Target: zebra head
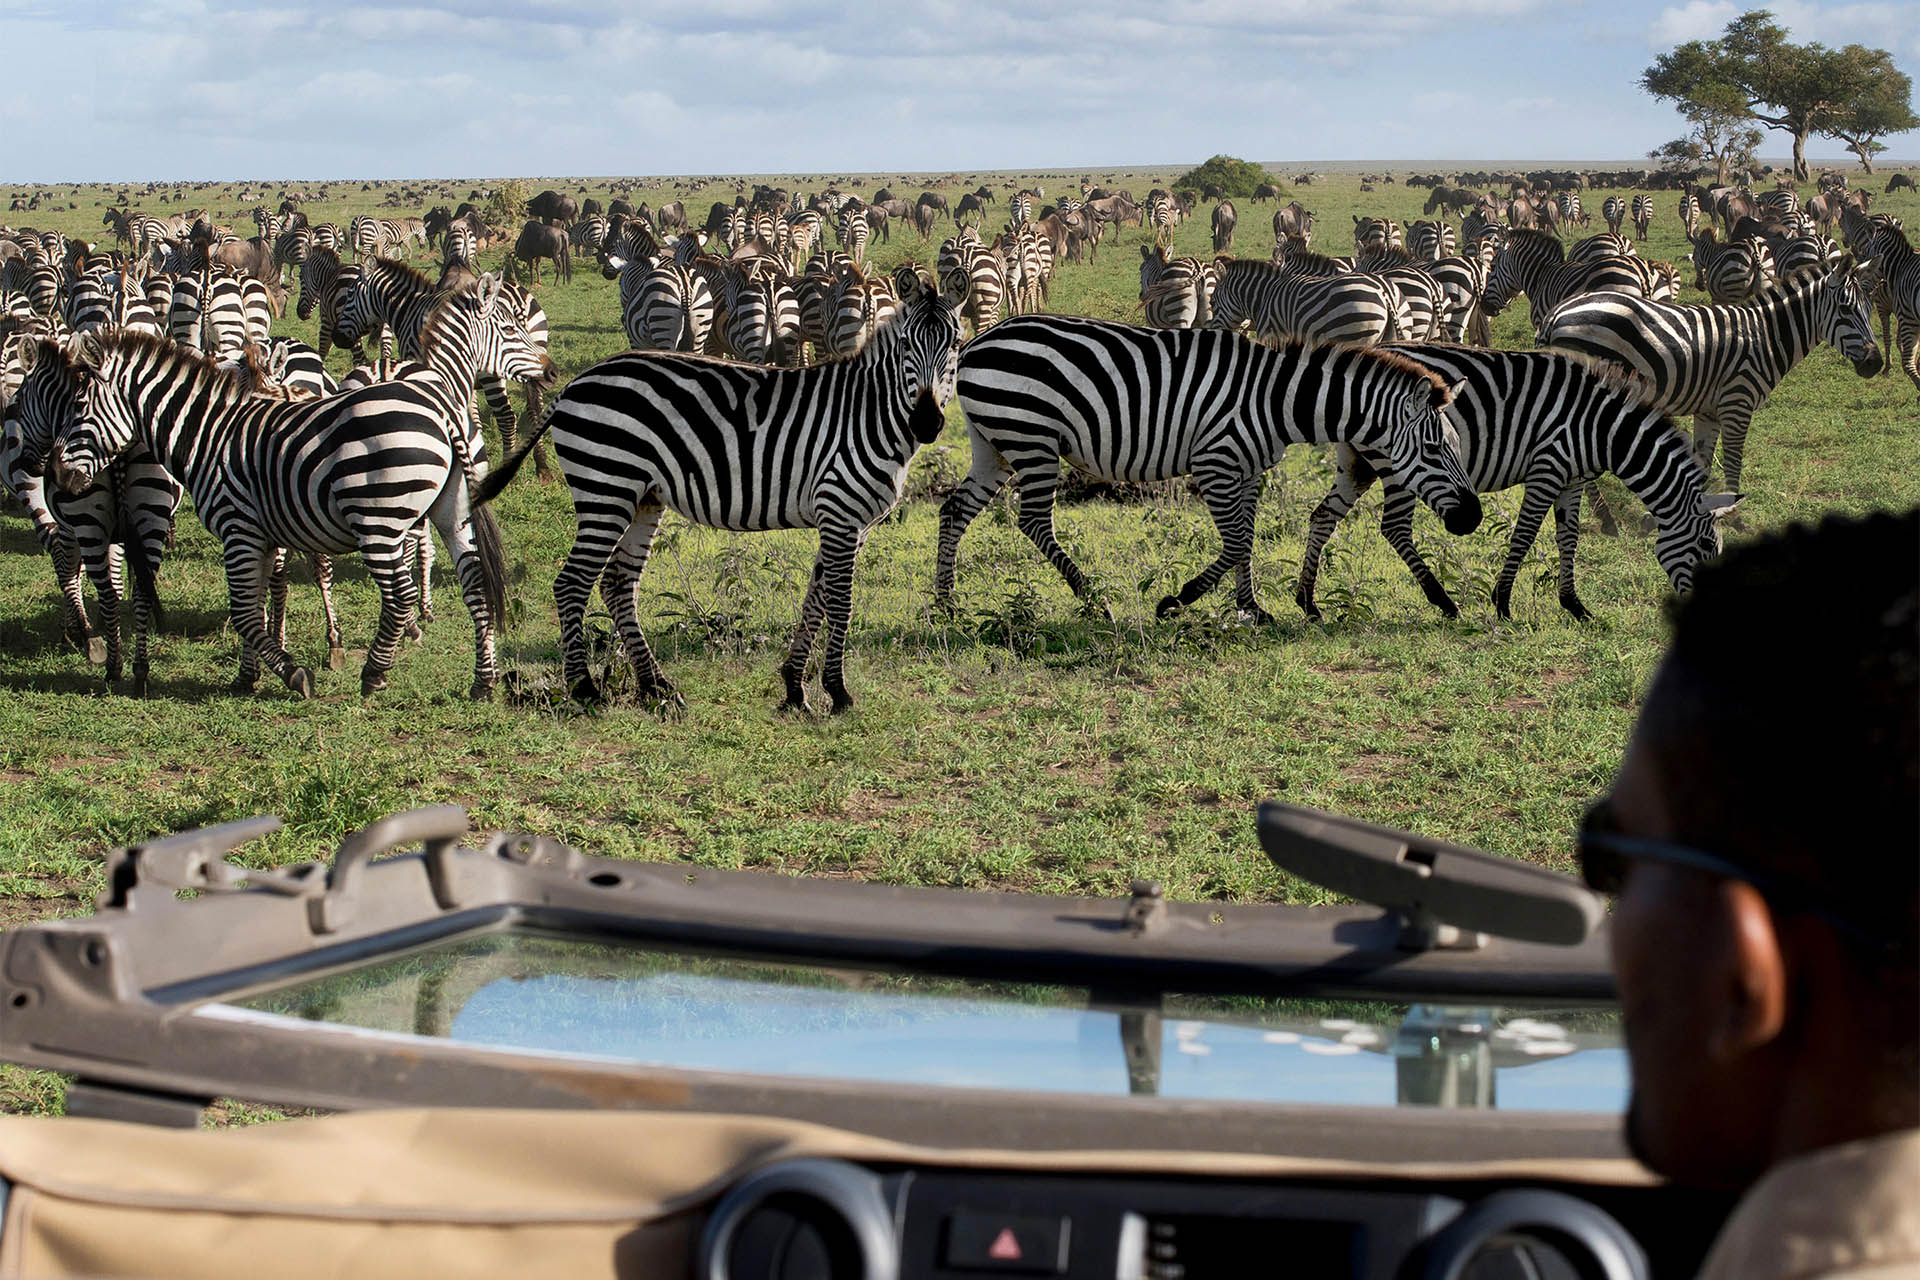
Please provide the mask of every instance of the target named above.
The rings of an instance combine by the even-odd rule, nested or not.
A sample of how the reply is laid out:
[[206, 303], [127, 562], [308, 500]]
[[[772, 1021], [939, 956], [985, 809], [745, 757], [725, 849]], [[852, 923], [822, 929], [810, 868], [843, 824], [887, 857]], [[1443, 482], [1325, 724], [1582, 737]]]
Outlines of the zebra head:
[[[915, 440], [922, 444], [933, 443], [945, 425], [944, 408], [954, 397], [962, 330], [960, 310], [965, 298], [930, 286], [913, 264], [898, 267], [891, 279], [900, 304], [892, 322], [882, 329], [898, 352], [905, 398], [911, 406], [909, 424]], [[868, 351], [884, 344], [869, 342]]]
[[14, 473], [32, 476], [42, 475], [56, 438], [71, 426], [78, 410], [79, 388], [75, 370], [60, 345], [50, 339], [30, 338], [19, 345], [18, 359], [25, 376], [7, 403], [5, 417], [7, 436], [9, 487]]
[[1360, 354], [1389, 367], [1382, 371], [1384, 399], [1379, 412], [1386, 425], [1382, 447], [1396, 476], [1438, 515], [1449, 534], [1471, 534], [1479, 525], [1483, 514], [1479, 496], [1460, 459], [1458, 433], [1447, 411], [1457, 390], [1423, 368], [1376, 348]]
[[1691, 505], [1676, 517], [1662, 524], [1656, 545], [1656, 557], [1666, 571], [1676, 595], [1691, 591], [1694, 573], [1699, 564], [1717, 557], [1722, 549], [1722, 523], [1738, 506], [1745, 496], [1740, 493], [1699, 493], [1692, 496]]
[[103, 343], [97, 336], [88, 333], [75, 340], [73, 353], [79, 384], [77, 412], [61, 436], [55, 440], [49, 466], [55, 482], [69, 494], [81, 494], [95, 482], [115, 457], [127, 451], [136, 440], [140, 426], [134, 405], [118, 382], [119, 366], [125, 354]]
[[483, 274], [470, 295], [473, 299], [477, 314], [475, 328], [476, 366], [503, 378], [551, 389], [559, 375], [541, 340], [532, 333], [528, 317], [528, 294], [490, 274]]
[[313, 246], [299, 264], [301, 290], [296, 309], [296, 316], [303, 321], [309, 320], [322, 294], [330, 289], [339, 271], [339, 259], [335, 252], [322, 246]]
[[1843, 259], [1821, 281], [1821, 299], [1816, 315], [1820, 339], [1830, 343], [1853, 364], [1858, 375], [1871, 378], [1881, 372], [1885, 362], [1873, 336], [1871, 303], [1873, 260], [1853, 263]]

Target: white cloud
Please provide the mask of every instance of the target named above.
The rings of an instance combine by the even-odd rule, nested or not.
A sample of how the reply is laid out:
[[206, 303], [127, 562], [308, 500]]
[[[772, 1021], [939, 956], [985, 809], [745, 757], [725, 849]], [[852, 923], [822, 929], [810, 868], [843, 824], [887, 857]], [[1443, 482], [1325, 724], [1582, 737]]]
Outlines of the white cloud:
[[1653, 47], [1662, 49], [1697, 39], [1710, 39], [1719, 35], [1729, 21], [1740, 11], [1731, 0], [1690, 0], [1685, 6], [1665, 8], [1648, 28], [1648, 43]]

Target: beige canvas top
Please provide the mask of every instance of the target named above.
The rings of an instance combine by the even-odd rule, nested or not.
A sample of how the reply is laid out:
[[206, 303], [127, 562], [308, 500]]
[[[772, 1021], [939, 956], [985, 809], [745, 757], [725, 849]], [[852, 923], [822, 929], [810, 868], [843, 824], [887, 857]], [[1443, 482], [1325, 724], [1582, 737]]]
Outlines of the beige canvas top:
[[702, 1205], [751, 1168], [784, 1158], [823, 1157], [933, 1166], [1283, 1178], [1535, 1178], [1626, 1186], [1650, 1182], [1638, 1165], [1622, 1160], [1383, 1165], [1246, 1155], [1135, 1151], [1034, 1152], [919, 1148], [808, 1124], [756, 1117], [645, 1113], [414, 1109], [354, 1113], [225, 1131], [177, 1131], [103, 1120], [0, 1117], [0, 1172], [12, 1185], [0, 1247], [0, 1275], [380, 1276], [487, 1273], [510, 1269], [536, 1275], [602, 1276], [684, 1274]]

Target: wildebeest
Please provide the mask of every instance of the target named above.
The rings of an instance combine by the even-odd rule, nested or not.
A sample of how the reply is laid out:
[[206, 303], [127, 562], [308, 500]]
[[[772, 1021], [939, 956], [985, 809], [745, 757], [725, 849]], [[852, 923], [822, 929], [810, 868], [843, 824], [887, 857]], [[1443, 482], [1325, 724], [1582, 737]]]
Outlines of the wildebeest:
[[579, 206], [573, 198], [549, 189], [541, 192], [528, 202], [527, 211], [531, 217], [551, 224], [570, 225], [579, 215]]
[[[916, 201], [917, 206], [928, 207], [940, 213], [945, 213], [949, 211], [949, 203], [944, 196], [934, 192], [927, 192], [923, 191]], [[918, 225], [919, 219], [917, 214], [915, 220]], [[931, 226], [932, 219], [927, 224]]]
[[1297, 201], [1292, 201], [1276, 211], [1273, 217], [1273, 227], [1276, 243], [1297, 238], [1303, 243], [1311, 240], [1315, 214], [1305, 208]]
[[1276, 186], [1270, 183], [1261, 183], [1254, 188], [1251, 199], [1256, 204], [1268, 199], [1277, 200], [1279, 192]]
[[683, 202], [677, 200], [664, 203], [655, 213], [655, 221], [661, 233], [666, 234], [671, 232], [687, 230], [688, 223], [686, 211]]
[[1212, 213], [1212, 237], [1213, 251], [1217, 254], [1229, 253], [1231, 251], [1237, 219], [1237, 211], [1230, 200], [1222, 198]]
[[1912, 176], [1902, 173], [1895, 173], [1889, 177], [1888, 183], [1885, 189], [1885, 194], [1890, 194], [1899, 189], [1904, 189], [1920, 193], [1920, 188]]
[[272, 246], [262, 238], [256, 236], [244, 241], [227, 240], [210, 247], [202, 245], [211, 262], [222, 265], [266, 283], [278, 285], [279, 270], [273, 259]]
[[929, 238], [933, 235], [939, 213], [945, 210], [944, 199], [938, 209], [923, 197], [921, 202], [916, 204], [911, 211], [911, 222], [916, 232], [923, 238]]
[[1441, 186], [1434, 189], [1427, 200], [1422, 212], [1428, 215], [1442, 209], [1456, 216], [1462, 215], [1479, 203], [1481, 197], [1478, 192], [1468, 189]]
[[538, 221], [529, 221], [523, 228], [514, 246], [513, 258], [526, 262], [532, 269], [535, 283], [540, 280], [538, 260], [544, 258], [553, 259], [557, 276], [571, 282], [571, 259], [569, 238], [564, 230]]
[[604, 211], [599, 199], [588, 197], [581, 202], [581, 216], [586, 217], [601, 215]]
[[984, 221], [984, 209], [980, 197], [973, 193], [965, 193], [960, 198], [953, 210], [953, 217], [956, 225], [962, 225], [967, 215], [972, 214], [980, 221]]
[[614, 198], [608, 206], [608, 213], [610, 217], [615, 214], [632, 217], [635, 211], [630, 202], [623, 198]]

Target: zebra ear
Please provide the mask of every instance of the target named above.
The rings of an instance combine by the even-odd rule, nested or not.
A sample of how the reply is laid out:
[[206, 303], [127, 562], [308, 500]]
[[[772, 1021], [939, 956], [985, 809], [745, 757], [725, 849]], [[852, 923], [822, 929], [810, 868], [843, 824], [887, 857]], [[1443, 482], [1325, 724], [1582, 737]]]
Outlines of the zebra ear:
[[1432, 388], [1431, 401], [1432, 407], [1437, 409], [1444, 408], [1451, 403], [1465, 383], [1463, 379], [1450, 383], [1442, 383], [1434, 384]]
[[899, 299], [904, 303], [919, 297], [924, 290], [924, 283], [916, 267], [911, 264], [904, 264], [895, 270], [892, 279], [895, 291]]
[[103, 361], [105, 352], [104, 347], [96, 331], [91, 330], [73, 337], [70, 355], [82, 368], [92, 372], [98, 372]]
[[[18, 357], [23, 373], [31, 374], [40, 355], [40, 343], [32, 340], [23, 340], [18, 343]], [[10, 336], [8, 340], [9, 345], [13, 344], [14, 338]]]

